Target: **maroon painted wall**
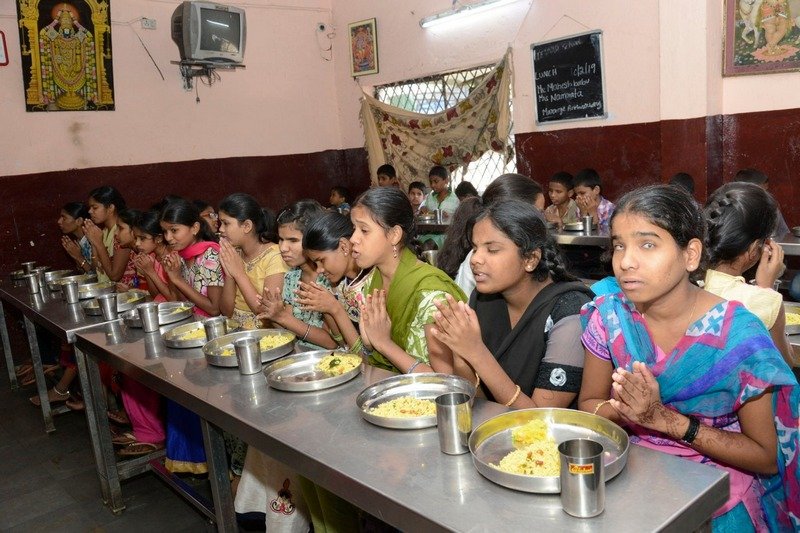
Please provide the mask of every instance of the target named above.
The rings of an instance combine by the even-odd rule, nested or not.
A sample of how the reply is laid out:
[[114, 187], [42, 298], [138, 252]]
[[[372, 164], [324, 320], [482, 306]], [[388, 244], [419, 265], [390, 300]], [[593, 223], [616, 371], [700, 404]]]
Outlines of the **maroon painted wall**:
[[594, 167], [602, 176], [604, 193], [613, 200], [625, 192], [640, 185], [668, 180], [676, 172], [689, 172], [695, 179], [697, 199], [704, 201], [708, 193], [733, 178], [737, 170], [747, 167], [756, 168], [768, 174], [770, 190], [779, 202], [789, 226], [800, 225], [800, 184], [797, 179], [800, 174], [800, 109], [786, 110], [623, 125], [516, 134], [518, 169], [543, 184], [556, 171], [565, 170], [573, 172], [586, 167]]
[[355, 195], [369, 187], [369, 172], [365, 152], [362, 148], [282, 156], [246, 157], [72, 170], [0, 178], [0, 185], [4, 201], [0, 203], [0, 217], [4, 221], [0, 243], [0, 273], [17, 269], [20, 262], [30, 260], [52, 266], [72, 266], [58, 243], [59, 230], [56, 223], [61, 205], [70, 201], [85, 201], [90, 190], [101, 185], [110, 185], [119, 189], [130, 207], [146, 208], [169, 193], [216, 204], [229, 193], [244, 192], [252, 194], [265, 206], [277, 210], [299, 198], [313, 198], [327, 206], [330, 189], [333, 185], [345, 185]]

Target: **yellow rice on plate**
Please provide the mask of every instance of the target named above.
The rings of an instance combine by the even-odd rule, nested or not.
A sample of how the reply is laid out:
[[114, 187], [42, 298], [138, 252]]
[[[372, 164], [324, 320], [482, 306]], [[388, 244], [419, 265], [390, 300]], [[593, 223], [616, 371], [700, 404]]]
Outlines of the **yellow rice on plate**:
[[[293, 335], [281, 334], [275, 334], [271, 335], [266, 335], [259, 340], [259, 346], [261, 351], [269, 350], [286, 344], [294, 338]], [[222, 349], [219, 354], [221, 356], [232, 356], [235, 354], [235, 350], [232, 344]]]
[[200, 327], [192, 330], [188, 332], [183, 333], [177, 340], [181, 341], [198, 340], [206, 339], [206, 334], [204, 328]]
[[527, 423], [512, 430], [512, 442], [517, 449], [509, 453], [500, 460], [499, 464], [489, 464], [494, 468], [508, 473], [542, 477], [554, 477], [560, 474], [560, 459], [556, 442], [549, 434], [546, 422], [539, 420], [532, 420]]
[[332, 376], [337, 376], [342, 375], [358, 367], [361, 363], [361, 357], [353, 355], [337, 354], [332, 353], [322, 358], [315, 366], [316, 369]]
[[368, 413], [378, 416], [394, 418], [412, 418], [432, 416], [436, 416], [436, 410], [434, 401], [429, 399], [422, 399], [411, 396], [402, 396], [382, 403], [376, 407], [370, 409]]
[[786, 325], [800, 325], [800, 314], [796, 313], [788, 312], [786, 314], [785, 312], [786, 320]]

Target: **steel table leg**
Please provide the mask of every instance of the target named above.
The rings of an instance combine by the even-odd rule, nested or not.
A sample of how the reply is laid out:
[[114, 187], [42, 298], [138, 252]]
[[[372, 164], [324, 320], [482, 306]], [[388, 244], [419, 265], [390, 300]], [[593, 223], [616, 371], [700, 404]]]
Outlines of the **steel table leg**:
[[49, 400], [47, 383], [45, 377], [34, 323], [26, 316], [24, 319], [25, 328], [29, 344], [38, 394], [40, 399], [42, 415], [43, 415], [46, 432], [50, 433], [55, 431], [53, 420], [53, 416]]
[[238, 528], [230, 486], [230, 482], [228, 474], [228, 468], [223, 435], [221, 430], [204, 419], [200, 419], [202, 428], [208, 468], [208, 476], [212, 492], [217, 526], [217, 530], [223, 532], [237, 532]]
[[2, 346], [12, 391], [18, 390], [19, 386], [17, 380], [13, 357], [11, 350], [9, 338], [2, 301], [0, 301], [0, 336], [2, 339]]
[[125, 507], [123, 502], [119, 475], [116, 464], [116, 460], [107, 417], [107, 404], [103, 393], [103, 389], [98, 366], [96, 361], [75, 346], [75, 355], [82, 387], [88, 426], [104, 503], [115, 513], [121, 512]]

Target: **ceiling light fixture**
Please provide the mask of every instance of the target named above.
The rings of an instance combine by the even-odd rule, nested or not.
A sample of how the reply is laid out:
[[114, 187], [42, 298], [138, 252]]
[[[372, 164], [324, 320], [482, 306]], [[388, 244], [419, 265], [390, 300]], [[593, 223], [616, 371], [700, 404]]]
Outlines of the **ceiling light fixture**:
[[512, 3], [518, 0], [483, 0], [471, 4], [463, 5], [460, 4], [456, 7], [455, 1], [453, 9], [425, 17], [420, 20], [420, 26], [423, 28], [428, 28], [442, 23], [460, 19], [469, 16], [491, 9]]

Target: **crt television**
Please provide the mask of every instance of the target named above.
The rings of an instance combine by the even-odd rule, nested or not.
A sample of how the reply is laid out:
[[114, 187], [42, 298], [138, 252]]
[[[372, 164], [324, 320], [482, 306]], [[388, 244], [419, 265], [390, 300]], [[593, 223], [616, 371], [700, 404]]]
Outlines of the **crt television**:
[[202, 1], [184, 1], [176, 8], [172, 18], [172, 37], [179, 49], [181, 60], [241, 63], [243, 61], [246, 37], [246, 21], [244, 9], [237, 7]]

